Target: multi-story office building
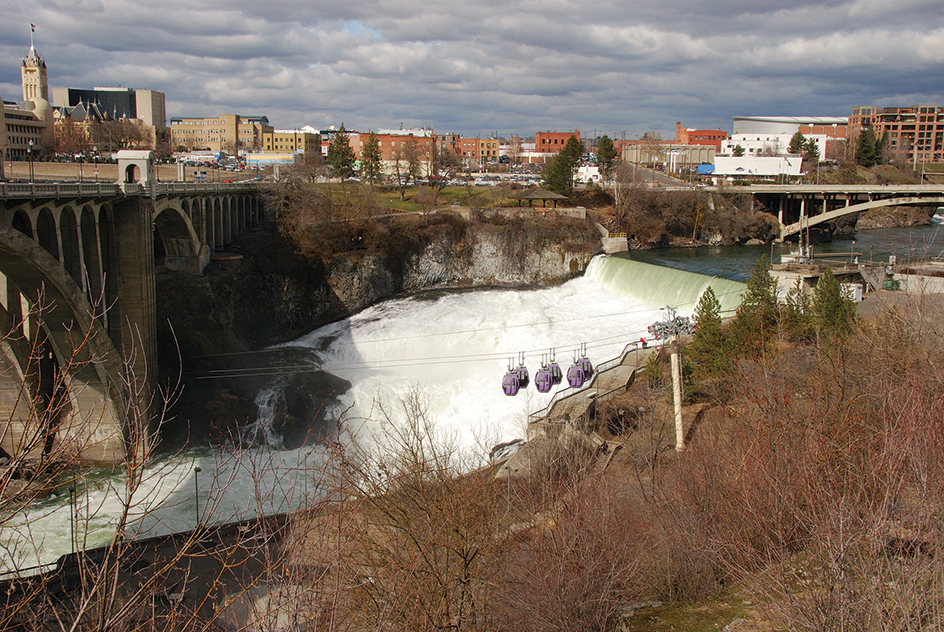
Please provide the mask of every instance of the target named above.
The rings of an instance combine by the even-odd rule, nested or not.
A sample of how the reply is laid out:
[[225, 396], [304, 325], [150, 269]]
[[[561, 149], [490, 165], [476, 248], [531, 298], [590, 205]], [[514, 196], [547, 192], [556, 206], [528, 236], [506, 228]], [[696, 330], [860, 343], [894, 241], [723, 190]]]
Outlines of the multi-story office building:
[[850, 136], [854, 137], [871, 126], [880, 140], [887, 134], [889, 152], [899, 152], [912, 163], [923, 162], [944, 163], [944, 109], [934, 104], [923, 104], [906, 107], [892, 107], [878, 108], [874, 106], [860, 106], [853, 108], [853, 114], [849, 118]]
[[241, 150], [263, 149], [265, 135], [275, 133], [266, 116], [242, 116], [235, 114], [222, 114], [215, 117], [206, 118], [190, 117], [174, 117], [170, 119], [170, 125], [173, 148], [187, 150], [207, 150], [234, 154]]

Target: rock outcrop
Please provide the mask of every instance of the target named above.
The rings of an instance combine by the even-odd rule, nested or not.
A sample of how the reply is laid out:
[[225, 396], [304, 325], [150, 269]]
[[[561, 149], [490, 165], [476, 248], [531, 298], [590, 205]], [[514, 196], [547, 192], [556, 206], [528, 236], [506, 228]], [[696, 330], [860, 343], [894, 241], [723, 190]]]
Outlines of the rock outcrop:
[[595, 252], [580, 254], [565, 252], [561, 246], [553, 246], [540, 250], [509, 254], [496, 233], [486, 233], [470, 237], [472, 243], [455, 244], [445, 238], [431, 243], [422, 254], [410, 260], [399, 275], [391, 269], [382, 255], [360, 254], [346, 254], [334, 260], [328, 272], [327, 282], [333, 294], [349, 313], [353, 313], [394, 295], [432, 289], [503, 285], [508, 286], [542, 285], [559, 283], [582, 273]]

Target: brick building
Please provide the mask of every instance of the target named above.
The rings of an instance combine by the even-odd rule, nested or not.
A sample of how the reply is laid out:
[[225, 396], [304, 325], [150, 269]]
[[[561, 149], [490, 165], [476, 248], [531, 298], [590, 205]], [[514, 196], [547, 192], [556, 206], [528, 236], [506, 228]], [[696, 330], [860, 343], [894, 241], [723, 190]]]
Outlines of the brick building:
[[[393, 164], [398, 158], [404, 162], [412, 157], [423, 162], [429, 160], [435, 140], [431, 134], [403, 133], [386, 133], [381, 132], [373, 134], [378, 142], [382, 160], [385, 164]], [[370, 133], [349, 134], [349, 142], [356, 158], [360, 160], [363, 149], [370, 137]]]
[[495, 162], [499, 160], [499, 156], [500, 142], [498, 138], [460, 138], [456, 138], [456, 146], [457, 154], [466, 165], [470, 166], [479, 165], [483, 165], [490, 162]]
[[676, 135], [674, 144], [681, 145], [695, 145], [714, 146], [716, 150], [720, 150], [723, 141], [727, 140], [728, 136], [727, 132], [720, 129], [715, 130], [705, 129], [697, 129], [683, 128], [680, 122], [676, 122]]
[[578, 141], [581, 139], [579, 129], [572, 132], [537, 132], [535, 135], [535, 153], [544, 154], [555, 154], [564, 147], [571, 136], [575, 136]]
[[874, 106], [860, 106], [853, 108], [853, 113], [849, 118], [850, 138], [854, 138], [863, 130], [871, 126], [879, 139], [888, 133], [889, 151], [900, 151], [913, 163], [922, 162], [939, 163], [944, 161], [944, 109], [934, 104], [922, 104], [906, 107], [894, 107], [878, 108]]

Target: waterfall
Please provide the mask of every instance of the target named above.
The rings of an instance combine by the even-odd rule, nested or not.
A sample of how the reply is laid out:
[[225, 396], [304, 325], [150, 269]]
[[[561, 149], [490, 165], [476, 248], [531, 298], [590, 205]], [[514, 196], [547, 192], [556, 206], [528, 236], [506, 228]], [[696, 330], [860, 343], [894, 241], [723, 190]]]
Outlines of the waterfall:
[[620, 257], [595, 257], [586, 270], [586, 276], [607, 289], [627, 296], [640, 303], [656, 307], [671, 306], [677, 308], [679, 312], [689, 314], [693, 312], [703, 292], [711, 286], [721, 305], [722, 315], [732, 315], [739, 305], [747, 286], [743, 283], [640, 262]]

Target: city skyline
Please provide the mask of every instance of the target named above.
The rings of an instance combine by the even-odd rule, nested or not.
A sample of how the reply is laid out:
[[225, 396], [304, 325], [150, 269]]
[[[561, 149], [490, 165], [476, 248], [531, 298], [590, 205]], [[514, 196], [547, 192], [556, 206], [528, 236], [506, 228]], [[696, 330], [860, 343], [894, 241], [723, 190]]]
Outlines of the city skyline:
[[234, 2], [197, 7], [175, 0], [160, 5], [128, 0], [90, 1], [77, 4], [54, 2], [6, 7], [0, 28], [0, 96], [7, 100], [20, 99], [20, 63], [30, 46], [30, 24], [36, 24], [35, 46], [47, 62], [51, 87], [87, 88], [119, 85], [165, 92], [168, 116], [264, 115], [278, 128], [340, 125], [359, 130], [425, 126], [466, 135], [530, 135], [537, 131], [581, 129], [581, 135], [639, 136], [651, 129], [671, 138], [678, 120], [688, 127], [731, 129], [732, 115], [805, 115], [848, 116], [857, 105], [944, 104], [944, 2], [935, 0], [798, 3], [787, 8], [769, 1], [701, 5], [599, 2], [587, 5], [564, 0], [545, 2], [400, 4], [301, 2], [258, 3]]

